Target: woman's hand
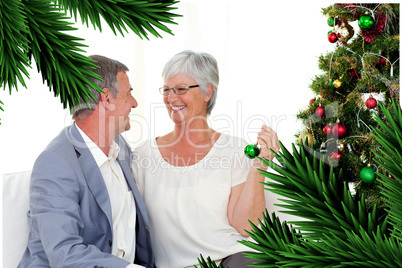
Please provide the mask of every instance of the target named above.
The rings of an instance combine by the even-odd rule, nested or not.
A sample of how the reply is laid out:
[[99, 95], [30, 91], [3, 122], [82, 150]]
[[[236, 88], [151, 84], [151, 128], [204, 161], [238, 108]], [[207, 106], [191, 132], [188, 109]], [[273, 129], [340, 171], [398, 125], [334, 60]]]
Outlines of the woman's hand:
[[[274, 158], [274, 154], [270, 151], [271, 148], [274, 152], [278, 152], [280, 148], [278, 138], [276, 132], [272, 129], [264, 124], [261, 129], [261, 132], [258, 133], [257, 142], [260, 148], [260, 153], [258, 156], [262, 158], [267, 158], [265, 159], [271, 160]], [[266, 168], [266, 166], [259, 160], [257, 158], [254, 162], [254, 167], [259, 168]]]

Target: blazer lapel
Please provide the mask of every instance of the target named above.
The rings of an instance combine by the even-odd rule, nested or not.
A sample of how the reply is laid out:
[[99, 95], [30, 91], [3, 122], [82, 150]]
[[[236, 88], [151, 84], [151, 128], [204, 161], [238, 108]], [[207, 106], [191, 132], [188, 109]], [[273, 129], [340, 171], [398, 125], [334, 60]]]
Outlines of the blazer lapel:
[[136, 257], [134, 263], [147, 267], [154, 267], [154, 260], [151, 243], [149, 229], [148, 221], [148, 217], [145, 204], [136, 184], [133, 176], [131, 172], [130, 165], [131, 155], [124, 142], [119, 142], [122, 137], [118, 136], [115, 140], [119, 145], [121, 150], [117, 159], [121, 167], [127, 182], [133, 194], [135, 200], [136, 208], [137, 219], [136, 224]]
[[101, 209], [107, 217], [111, 230], [113, 230], [112, 217], [111, 207], [108, 192], [104, 181], [101, 173], [90, 151], [86, 145], [77, 128], [74, 123], [70, 129], [69, 138], [77, 153], [78, 161], [81, 167], [83, 173], [87, 182], [88, 187], [92, 193], [96, 201]]
[[135, 181], [128, 163], [126, 159], [119, 159], [119, 156], [118, 158], [118, 162], [122, 169], [127, 182], [134, 196], [135, 202], [137, 206], [137, 214], [140, 213], [146, 225], [148, 225], [148, 217], [145, 204], [140, 193]]

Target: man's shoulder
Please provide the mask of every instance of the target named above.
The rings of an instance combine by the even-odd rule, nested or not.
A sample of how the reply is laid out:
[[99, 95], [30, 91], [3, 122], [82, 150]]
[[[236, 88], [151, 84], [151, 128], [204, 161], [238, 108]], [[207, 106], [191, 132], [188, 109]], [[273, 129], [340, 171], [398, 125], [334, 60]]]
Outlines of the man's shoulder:
[[44, 150], [43, 152], [49, 151], [53, 151], [57, 152], [67, 147], [72, 147], [73, 142], [69, 134], [71, 126], [67, 126], [55, 137], [50, 142]]
[[59, 159], [64, 158], [71, 158], [72, 156], [76, 156], [75, 149], [74, 151], [74, 146], [79, 146], [78, 141], [74, 141], [70, 134], [69, 135], [71, 126], [67, 126], [51, 141], [41, 153], [38, 157], [36, 161], [40, 161], [44, 159], [47, 161], [50, 158], [55, 158]]

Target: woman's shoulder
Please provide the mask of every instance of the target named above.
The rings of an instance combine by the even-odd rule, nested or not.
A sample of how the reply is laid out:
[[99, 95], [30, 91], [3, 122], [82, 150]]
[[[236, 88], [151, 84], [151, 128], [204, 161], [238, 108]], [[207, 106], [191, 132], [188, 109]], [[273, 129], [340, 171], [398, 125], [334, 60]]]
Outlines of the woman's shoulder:
[[216, 144], [215, 144], [213, 153], [216, 155], [224, 156], [226, 157], [230, 155], [232, 157], [236, 156], [237, 157], [244, 155], [244, 148], [245, 148], [247, 144], [245, 140], [237, 136], [232, 135], [225, 133], [221, 133], [221, 135], [219, 139]]
[[219, 140], [219, 144], [222, 145], [226, 145], [231, 148], [245, 148], [243, 147], [247, 145], [247, 143], [243, 138], [225, 133], [222, 132]]

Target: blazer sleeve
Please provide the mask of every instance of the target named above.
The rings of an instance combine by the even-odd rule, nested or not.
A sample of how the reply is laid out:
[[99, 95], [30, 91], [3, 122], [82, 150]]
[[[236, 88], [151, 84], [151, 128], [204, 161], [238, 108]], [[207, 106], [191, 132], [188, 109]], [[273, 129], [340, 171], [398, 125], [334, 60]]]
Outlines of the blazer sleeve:
[[[103, 245], [95, 245], [88, 242], [83, 236], [93, 236], [95, 240], [105, 242], [105, 230], [99, 230], [101, 226], [96, 217], [93, 218], [93, 222], [86, 222], [82, 216], [84, 203], [87, 203], [91, 196], [84, 179], [79, 178], [83, 176], [78, 166], [60, 153], [45, 151], [37, 160], [33, 169], [30, 188], [30, 205], [29, 220], [31, 231], [28, 247], [32, 254], [38, 254], [42, 251], [45, 255], [38, 257], [42, 259], [46, 256], [51, 267], [93, 267], [97, 265], [105, 267], [126, 267], [128, 262], [99, 249]], [[94, 206], [94, 210], [99, 209]]]

